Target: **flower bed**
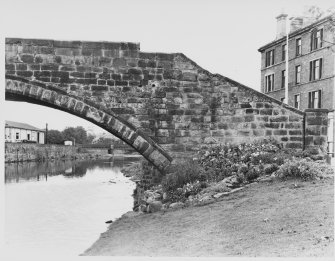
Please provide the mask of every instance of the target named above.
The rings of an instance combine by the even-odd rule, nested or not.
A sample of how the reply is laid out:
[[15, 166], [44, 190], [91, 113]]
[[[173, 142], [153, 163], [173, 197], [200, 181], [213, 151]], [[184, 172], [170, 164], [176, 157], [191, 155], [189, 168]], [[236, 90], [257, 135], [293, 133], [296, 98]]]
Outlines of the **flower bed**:
[[324, 162], [325, 156], [317, 154], [315, 151], [299, 151], [291, 149], [283, 149], [280, 144], [272, 140], [264, 140], [264, 141], [247, 144], [234, 145], [230, 144], [213, 146], [208, 150], [204, 151], [200, 151], [197, 160], [186, 160], [170, 168], [169, 172], [163, 179], [160, 185], [148, 191], [156, 196], [145, 197], [141, 210], [151, 212], [154, 208], [156, 211], [158, 204], [162, 208], [174, 207], [178, 208], [186, 205], [199, 203], [212, 200], [229, 194], [240, 189], [246, 184], [256, 181], [265, 181], [272, 180], [276, 178], [282, 179], [297, 178], [303, 180], [315, 179], [333, 173], [333, 170]]

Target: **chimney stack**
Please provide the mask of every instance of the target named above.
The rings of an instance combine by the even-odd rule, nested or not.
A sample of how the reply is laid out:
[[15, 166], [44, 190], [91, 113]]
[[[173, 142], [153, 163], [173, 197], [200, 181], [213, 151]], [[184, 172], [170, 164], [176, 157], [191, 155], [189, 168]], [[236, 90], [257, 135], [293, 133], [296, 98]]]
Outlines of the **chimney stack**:
[[283, 13], [281, 14], [280, 15], [276, 17], [277, 21], [277, 32], [276, 39], [279, 39], [285, 36], [286, 36], [286, 20], [288, 15]]
[[292, 20], [290, 24], [290, 32], [293, 32], [297, 30], [302, 28], [303, 26], [303, 18], [301, 17], [296, 17], [293, 19]]

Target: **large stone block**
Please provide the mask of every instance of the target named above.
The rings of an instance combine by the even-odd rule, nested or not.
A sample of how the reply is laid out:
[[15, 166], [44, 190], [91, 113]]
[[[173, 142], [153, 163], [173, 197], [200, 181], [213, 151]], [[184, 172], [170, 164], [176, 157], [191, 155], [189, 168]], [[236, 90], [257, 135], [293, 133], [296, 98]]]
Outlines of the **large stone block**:
[[302, 135], [303, 134], [302, 130], [289, 130], [289, 135]]
[[270, 118], [270, 122], [287, 122], [288, 118], [287, 116], [278, 116], [276, 117], [272, 117]]
[[307, 117], [306, 121], [307, 125], [320, 125], [324, 124], [324, 119], [323, 117], [315, 116], [313, 117]]
[[287, 135], [287, 132], [289, 131], [285, 130], [274, 130], [273, 133], [275, 135]]
[[197, 81], [197, 74], [192, 72], [184, 72], [183, 71], [181, 80], [186, 81], [190, 81], [194, 82]]
[[285, 147], [287, 148], [298, 149], [302, 149], [302, 143], [298, 143], [288, 142], [290, 143], [286, 143]]
[[271, 109], [261, 109], [259, 110], [260, 114], [261, 115], [272, 115], [273, 110]]

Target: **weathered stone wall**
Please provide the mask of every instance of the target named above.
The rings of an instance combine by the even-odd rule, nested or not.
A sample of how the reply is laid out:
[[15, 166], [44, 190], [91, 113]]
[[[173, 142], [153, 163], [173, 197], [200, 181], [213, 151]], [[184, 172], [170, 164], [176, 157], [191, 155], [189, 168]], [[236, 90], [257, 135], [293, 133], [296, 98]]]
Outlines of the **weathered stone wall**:
[[[6, 78], [18, 81], [22, 78], [30, 81], [26, 84], [44, 84], [44, 88], [52, 88], [53, 93], [48, 95], [40, 94], [44, 101], [54, 104], [58, 98], [51, 97], [60, 91], [78, 100], [61, 98], [61, 108], [75, 114], [93, 121], [106, 129], [112, 126], [111, 132], [132, 146], [155, 165], [166, 165], [168, 157], [163, 151], [167, 151], [174, 159], [184, 156], [191, 156], [200, 149], [214, 143], [236, 143], [247, 142], [270, 137], [279, 141], [287, 148], [303, 148], [304, 113], [281, 103], [274, 99], [220, 75], [210, 73], [202, 68], [182, 54], [147, 53], [139, 51], [139, 44], [129, 43], [85, 42], [74, 41], [66, 42], [48, 40], [14, 39], [6, 39]], [[91, 104], [100, 109], [102, 115], [93, 117], [84, 104]], [[18, 93], [10, 85], [5, 92]], [[21, 90], [22, 96], [33, 91]], [[145, 138], [149, 137], [154, 143]], [[113, 117], [118, 117], [116, 121]]]
[[142, 170], [141, 172], [143, 176], [142, 176], [140, 181], [136, 183], [136, 189], [133, 196], [134, 198], [134, 209], [135, 209], [140, 205], [142, 204], [141, 199], [145, 191], [155, 185], [159, 184], [163, 177], [163, 174], [159, 171], [153, 165], [146, 161], [141, 161], [141, 166]]
[[330, 111], [323, 109], [308, 109], [304, 112], [306, 113], [305, 128], [305, 148], [319, 148], [322, 152], [326, 152], [327, 150], [327, 139], [328, 117], [328, 112]]
[[81, 148], [80, 147], [79, 152], [85, 153], [89, 153], [95, 155], [107, 155], [108, 153], [108, 149], [106, 148]]
[[76, 156], [77, 152], [77, 148], [73, 146], [54, 145], [44, 144], [36, 144], [14, 143], [5, 143], [5, 162], [14, 162], [29, 161], [33, 161], [51, 159], [70, 159], [75, 156]]

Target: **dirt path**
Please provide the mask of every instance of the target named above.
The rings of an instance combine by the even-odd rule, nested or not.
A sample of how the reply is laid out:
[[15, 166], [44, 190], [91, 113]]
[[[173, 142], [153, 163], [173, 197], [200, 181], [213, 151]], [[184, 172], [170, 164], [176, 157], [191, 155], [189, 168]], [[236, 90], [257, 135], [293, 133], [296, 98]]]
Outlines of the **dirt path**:
[[229, 196], [220, 201], [202, 207], [192, 207], [165, 213], [161, 212], [134, 217], [122, 218], [112, 224], [107, 232], [103, 233], [98, 241], [84, 253], [84, 255], [153, 256], [332, 256], [334, 252], [334, 191], [333, 178], [326, 181], [306, 182], [298, 182], [298, 188], [294, 187], [292, 181], [254, 184], [245, 189]]

